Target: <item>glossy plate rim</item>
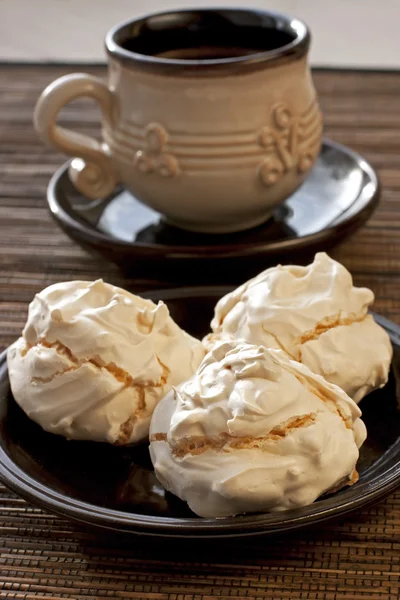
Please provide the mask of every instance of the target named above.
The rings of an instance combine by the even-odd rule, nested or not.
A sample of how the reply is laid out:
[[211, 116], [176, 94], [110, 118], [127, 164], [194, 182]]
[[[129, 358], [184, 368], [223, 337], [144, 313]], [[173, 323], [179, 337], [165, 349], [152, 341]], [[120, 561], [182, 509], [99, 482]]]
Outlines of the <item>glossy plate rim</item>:
[[342, 220], [311, 234], [287, 239], [268, 242], [268, 239], [249, 242], [212, 245], [198, 245], [194, 246], [150, 243], [133, 241], [129, 242], [114, 238], [87, 223], [81, 218], [74, 218], [75, 211], [65, 209], [59, 199], [63, 178], [67, 176], [68, 170], [72, 160], [66, 162], [52, 175], [47, 188], [47, 202], [51, 215], [63, 230], [74, 239], [86, 245], [93, 246], [95, 250], [99, 244], [105, 251], [133, 254], [139, 252], [147, 256], [159, 256], [162, 252], [167, 253], [169, 257], [176, 259], [228, 259], [256, 255], [271, 256], [279, 253], [284, 254], [296, 249], [302, 249], [337, 238], [367, 221], [377, 206], [381, 189], [378, 174], [369, 162], [359, 153], [346, 146], [327, 138], [323, 138], [322, 144], [338, 151], [352, 158], [362, 172], [368, 177], [369, 181], [362, 189], [363, 204], [355, 211], [351, 209], [354, 204], [344, 211]]
[[[101, 507], [93, 504], [72, 498], [56, 491], [34, 479], [14, 462], [0, 443], [0, 480], [9, 488], [25, 499], [51, 512], [84, 524], [120, 533], [170, 538], [203, 539], [210, 538], [217, 539], [242, 537], [260, 535], [273, 535], [311, 526], [343, 516], [374, 502], [385, 496], [400, 485], [400, 436], [389, 451], [391, 455], [395, 452], [396, 462], [375, 476], [346, 489], [339, 495], [328, 496], [311, 505], [283, 512], [254, 514], [217, 519], [181, 518], [150, 516]], [[140, 294], [144, 297], [155, 300], [160, 298], [164, 301], [180, 298], [197, 298], [224, 295], [232, 286], [201, 286], [158, 290]], [[382, 316], [374, 314], [374, 318], [386, 329], [394, 345], [400, 347], [400, 326]], [[8, 374], [5, 350], [0, 356], [0, 378], [8, 382]], [[383, 456], [378, 461], [384, 463]]]

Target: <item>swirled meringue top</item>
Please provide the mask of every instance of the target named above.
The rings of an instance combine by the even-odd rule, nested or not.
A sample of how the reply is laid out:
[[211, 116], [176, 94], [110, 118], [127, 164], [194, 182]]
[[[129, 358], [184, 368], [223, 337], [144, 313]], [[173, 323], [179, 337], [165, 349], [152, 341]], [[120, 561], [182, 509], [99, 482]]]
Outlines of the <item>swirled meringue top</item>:
[[73, 281], [52, 285], [36, 295], [30, 306], [27, 322], [20, 339], [9, 350], [8, 359], [11, 387], [16, 400], [28, 415], [48, 431], [72, 438], [124, 443], [136, 442], [147, 436], [151, 415], [157, 402], [170, 388], [191, 376], [205, 355], [201, 343], [182, 331], [170, 316], [167, 306], [161, 302], [157, 304], [99, 280], [94, 282]]
[[246, 512], [283, 510], [309, 504], [326, 491], [357, 480], [355, 467], [366, 433], [359, 408], [340, 388], [329, 383], [300, 363], [290, 360], [284, 352], [238, 342], [223, 342], [215, 345], [191, 379], [170, 392], [155, 409], [150, 430], [150, 452], [157, 477], [166, 488], [187, 502], [194, 512], [203, 517], [221, 517]]
[[217, 340], [241, 339], [249, 343], [283, 350], [292, 358], [302, 362], [331, 382], [341, 386], [357, 403], [368, 392], [386, 383], [392, 355], [392, 349], [389, 337], [367, 312], [374, 299], [372, 290], [354, 287], [351, 275], [345, 267], [324, 253], [317, 253], [313, 263], [305, 267], [292, 265], [272, 267], [225, 296], [217, 304], [211, 326], [213, 333], [205, 338], [204, 342], [208, 350]]

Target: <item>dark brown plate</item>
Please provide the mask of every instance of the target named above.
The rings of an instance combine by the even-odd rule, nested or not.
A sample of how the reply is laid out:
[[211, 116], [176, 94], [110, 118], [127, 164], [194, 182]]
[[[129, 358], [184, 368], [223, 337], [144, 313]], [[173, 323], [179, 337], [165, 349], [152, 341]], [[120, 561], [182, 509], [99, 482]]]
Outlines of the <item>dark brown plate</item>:
[[379, 199], [379, 183], [375, 171], [360, 155], [343, 146], [325, 139], [318, 160], [304, 184], [265, 224], [247, 231], [231, 234], [209, 235], [187, 232], [166, 224], [157, 213], [135, 200], [129, 192], [121, 188], [109, 199], [90, 202], [76, 191], [68, 177], [68, 163], [59, 169], [50, 181], [47, 194], [49, 207], [54, 218], [69, 236], [86, 248], [98, 252], [128, 271], [137, 273], [144, 272], [147, 278], [161, 274], [163, 278], [193, 281], [193, 272], [197, 283], [202, 275], [210, 282], [215, 275], [221, 282], [221, 273], [226, 277], [222, 281], [231, 283], [256, 273], [269, 262], [285, 261], [294, 251], [298, 262], [300, 250], [304, 255], [304, 263], [316, 251], [333, 245], [352, 232], [369, 218]]
[[[400, 414], [398, 410], [400, 390], [397, 386], [400, 363], [400, 328], [382, 317], [376, 318], [388, 332], [394, 346], [394, 358], [389, 382], [384, 389], [375, 392], [364, 399], [361, 406], [368, 431], [368, 438], [361, 451], [358, 467], [360, 474], [359, 482], [309, 506], [281, 513], [249, 515], [215, 520], [196, 518], [182, 501], [165, 492], [155, 478], [146, 445], [134, 448], [115, 447], [105, 444], [72, 441], [47, 433], [27, 418], [14, 401], [10, 392], [5, 353], [0, 358], [0, 475], [5, 484], [28, 500], [58, 514], [95, 526], [121, 532], [189, 538], [241, 536], [278, 533], [311, 525], [347, 514], [383, 496], [400, 483]], [[202, 336], [207, 332], [215, 303], [230, 288], [202, 287], [155, 292], [145, 295], [154, 300], [161, 299], [167, 302], [173, 318], [193, 335]]]

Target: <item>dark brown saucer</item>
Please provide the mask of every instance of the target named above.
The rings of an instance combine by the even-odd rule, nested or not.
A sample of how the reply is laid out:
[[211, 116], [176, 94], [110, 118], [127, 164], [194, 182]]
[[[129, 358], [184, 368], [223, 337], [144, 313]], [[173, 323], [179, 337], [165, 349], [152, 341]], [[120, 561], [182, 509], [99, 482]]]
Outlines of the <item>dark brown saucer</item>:
[[119, 188], [111, 198], [90, 202], [76, 191], [68, 177], [68, 163], [62, 166], [50, 181], [47, 194], [50, 211], [57, 222], [69, 236], [87, 249], [97, 251], [106, 258], [119, 264], [124, 270], [138, 274], [142, 272], [149, 278], [161, 275], [163, 279], [194, 280], [198, 283], [200, 276], [211, 281], [214, 275], [229, 283], [256, 273], [269, 262], [286, 261], [296, 253], [296, 259], [299, 263], [303, 252], [305, 263], [314, 252], [332, 246], [359, 227], [369, 218], [377, 204], [379, 195], [378, 177], [372, 167], [358, 154], [330, 140], [325, 140], [316, 164], [302, 187], [265, 224], [243, 232], [216, 235], [187, 232], [167, 224], [156, 212], [138, 202], [127, 190]]
[[[400, 327], [378, 315], [377, 320], [389, 333], [395, 350], [389, 382], [384, 388], [371, 394], [362, 401], [363, 417], [368, 429], [368, 437], [361, 450], [358, 466], [360, 481], [353, 486], [345, 488], [306, 507], [280, 513], [249, 515], [220, 519], [203, 519], [195, 517], [183, 502], [165, 491], [155, 478], [146, 445], [134, 448], [115, 447], [105, 444], [71, 441], [45, 432], [37, 425], [28, 419], [15, 402], [10, 391], [5, 353], [0, 356], [0, 477], [6, 485], [26, 499], [51, 511], [91, 526], [129, 534], [190, 538], [219, 538], [282, 533], [344, 516], [382, 497], [400, 484], [400, 414], [399, 409]], [[168, 303], [173, 318], [192, 334], [199, 337], [207, 333], [215, 302], [230, 288], [212, 287], [198, 287], [156, 292], [145, 295], [154, 300], [161, 299]]]

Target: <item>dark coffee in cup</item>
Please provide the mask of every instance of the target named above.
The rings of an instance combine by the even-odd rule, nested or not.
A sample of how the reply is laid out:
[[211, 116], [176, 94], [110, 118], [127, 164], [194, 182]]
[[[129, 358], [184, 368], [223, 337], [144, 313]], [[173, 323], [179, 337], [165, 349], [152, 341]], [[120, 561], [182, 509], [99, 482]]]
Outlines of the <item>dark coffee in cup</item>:
[[240, 28], [232, 16], [233, 11], [225, 12], [204, 11], [185, 15], [170, 15], [168, 19], [155, 17], [140, 26], [125, 32], [126, 39], [121, 39], [119, 43], [124, 49], [137, 54], [185, 60], [216, 60], [250, 55], [281, 48], [294, 41], [295, 37], [290, 32], [282, 30], [276, 28], [276, 23], [260, 27], [259, 19], [249, 18], [247, 23], [243, 23], [243, 12], [240, 13]]

